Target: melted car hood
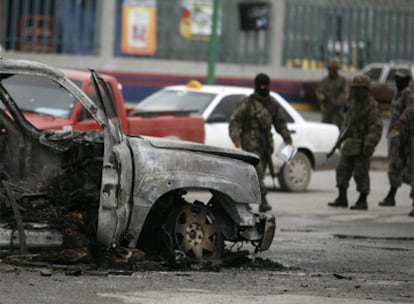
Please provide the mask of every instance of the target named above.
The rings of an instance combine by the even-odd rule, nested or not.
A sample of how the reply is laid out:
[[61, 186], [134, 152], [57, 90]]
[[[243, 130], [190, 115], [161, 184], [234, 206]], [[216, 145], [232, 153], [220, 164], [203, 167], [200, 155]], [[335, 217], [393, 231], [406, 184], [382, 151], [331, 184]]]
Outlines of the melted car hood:
[[206, 153], [241, 160], [256, 166], [259, 162], [259, 158], [254, 154], [238, 149], [231, 149], [223, 148], [190, 142], [188, 141], [176, 140], [161, 138], [145, 136], [140, 136], [150, 142], [152, 146], [159, 148], [167, 149], [184, 150], [196, 152]]

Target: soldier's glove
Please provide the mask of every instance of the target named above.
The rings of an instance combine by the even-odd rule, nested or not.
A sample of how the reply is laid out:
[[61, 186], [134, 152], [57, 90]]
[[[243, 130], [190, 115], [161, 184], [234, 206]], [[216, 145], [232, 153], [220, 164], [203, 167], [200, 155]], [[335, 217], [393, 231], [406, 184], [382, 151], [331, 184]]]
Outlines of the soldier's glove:
[[373, 154], [375, 147], [370, 145], [364, 145], [362, 151], [362, 155], [365, 156], [371, 156]]

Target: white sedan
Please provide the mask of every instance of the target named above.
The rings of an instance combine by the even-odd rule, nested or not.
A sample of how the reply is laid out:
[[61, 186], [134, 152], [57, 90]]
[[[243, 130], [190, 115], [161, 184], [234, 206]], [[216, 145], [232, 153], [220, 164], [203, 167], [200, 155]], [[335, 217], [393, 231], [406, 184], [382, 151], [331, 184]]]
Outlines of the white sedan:
[[[235, 148], [229, 136], [228, 126], [230, 117], [237, 103], [244, 97], [253, 93], [252, 89], [241, 87], [213, 85], [203, 85], [196, 81], [192, 81], [185, 85], [168, 86], [150, 95], [136, 105], [134, 112], [169, 111], [193, 111], [202, 115], [206, 122], [205, 126], [206, 136], [204, 144], [229, 148]], [[287, 165], [273, 153], [273, 163], [281, 189], [287, 191], [306, 191], [311, 178], [312, 169], [319, 169], [329, 166], [333, 166], [338, 159], [336, 154], [327, 161], [326, 155], [334, 145], [339, 134], [338, 128], [334, 125], [307, 121], [281, 96], [274, 92], [270, 93], [277, 101], [283, 110], [294, 145], [298, 150], [296, 156]], [[282, 141], [282, 137], [273, 130], [274, 146], [276, 151]]]

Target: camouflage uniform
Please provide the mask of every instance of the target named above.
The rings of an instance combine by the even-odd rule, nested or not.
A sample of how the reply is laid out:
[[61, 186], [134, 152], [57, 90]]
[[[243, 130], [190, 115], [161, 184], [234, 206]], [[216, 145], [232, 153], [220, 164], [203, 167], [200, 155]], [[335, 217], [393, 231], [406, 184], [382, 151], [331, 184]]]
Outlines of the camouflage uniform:
[[284, 140], [291, 140], [290, 132], [287, 128], [286, 122], [283, 116], [278, 103], [273, 97], [262, 97], [255, 93], [242, 99], [238, 104], [233, 113], [230, 119], [229, 130], [230, 136], [233, 142], [240, 141], [242, 149], [256, 154], [260, 156], [266, 153], [266, 149], [267, 143], [270, 143], [272, 152], [273, 152], [273, 141], [271, 131], [272, 124]]
[[229, 126], [229, 135], [234, 143], [239, 142], [243, 150], [256, 154], [260, 159], [260, 163], [258, 167], [258, 172], [262, 196], [262, 201], [267, 192], [264, 183], [264, 174], [267, 162], [267, 152], [266, 147], [269, 142], [271, 153], [273, 152], [273, 140], [271, 130], [272, 124], [276, 130], [283, 138], [285, 142], [291, 143], [291, 137], [279, 105], [275, 99], [271, 96], [263, 97], [256, 93], [250, 96], [244, 98], [239, 102], [231, 116]]
[[360, 197], [356, 203], [351, 209], [367, 209], [366, 198], [370, 190], [369, 170], [372, 155], [381, 137], [383, 125], [381, 115], [376, 100], [369, 95], [368, 91], [370, 82], [368, 76], [356, 76], [352, 85], [354, 91], [357, 87], [366, 89], [365, 96], [361, 99], [352, 98], [350, 106], [345, 119], [344, 130], [347, 129], [341, 149], [341, 157], [338, 165], [336, 169], [336, 174], [337, 186], [340, 191], [340, 195], [333, 203], [329, 203], [330, 206], [337, 207], [347, 207], [346, 189], [349, 187], [349, 181], [352, 176], [354, 177]]
[[414, 106], [410, 106], [403, 112], [399, 119], [396, 123], [394, 127], [389, 133], [389, 137], [392, 139], [397, 139], [398, 147], [395, 149], [400, 151], [399, 157], [405, 159], [405, 168], [407, 171], [407, 179], [411, 187], [410, 197], [413, 202], [413, 210], [409, 214], [410, 216], [414, 216]]
[[405, 109], [414, 104], [414, 97], [409, 87], [407, 87], [402, 91], [396, 93], [392, 101], [391, 106], [391, 114], [390, 123], [387, 136], [388, 138], [388, 157], [389, 159], [388, 176], [391, 186], [400, 187], [402, 183], [402, 176], [401, 172], [404, 167], [404, 165], [401, 160], [398, 149], [395, 148], [391, 140], [388, 135], [390, 131], [394, 128], [399, 118]]
[[[390, 132], [394, 129], [401, 115], [405, 109], [413, 105], [414, 105], [414, 96], [409, 86], [409, 82], [411, 78], [410, 73], [408, 69], [400, 69], [395, 73], [397, 90], [393, 97], [391, 104], [391, 113], [390, 122], [387, 134], [388, 142], [388, 172], [387, 172], [390, 185], [390, 189], [386, 197], [379, 204], [379, 206], [395, 206], [395, 195], [397, 190], [401, 185], [403, 181], [408, 182], [405, 174], [407, 165], [401, 156], [399, 138], [393, 138], [389, 136]], [[400, 85], [399, 82], [403, 82]]]
[[339, 61], [336, 59], [331, 59], [328, 65], [329, 75], [322, 80], [315, 92], [322, 114], [322, 122], [327, 123], [336, 124], [340, 128], [341, 128], [345, 114], [345, 110], [347, 106], [348, 98], [348, 83], [344, 76], [339, 75], [337, 71], [339, 68]]

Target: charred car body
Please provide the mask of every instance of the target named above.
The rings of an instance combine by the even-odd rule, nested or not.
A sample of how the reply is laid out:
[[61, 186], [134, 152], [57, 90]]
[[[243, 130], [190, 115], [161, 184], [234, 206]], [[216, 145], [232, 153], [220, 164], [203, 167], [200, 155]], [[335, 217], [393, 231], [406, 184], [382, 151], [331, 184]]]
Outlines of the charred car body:
[[[229, 150], [188, 142], [136, 136], [132, 137], [122, 134], [117, 117], [108, 118], [106, 113], [114, 110], [109, 91], [97, 72], [91, 70], [91, 76], [100, 101], [92, 101], [59, 70], [40, 63], [20, 60], [0, 59], [0, 249], [4, 252], [20, 251], [25, 252], [48, 248], [65, 249], [69, 260], [77, 261], [81, 257], [123, 248], [168, 256], [178, 252], [195, 261], [221, 258], [226, 243], [251, 242], [257, 251], [269, 249], [275, 230], [275, 220], [272, 215], [257, 213], [248, 206], [261, 202], [256, 167], [258, 160], [254, 155], [241, 151]], [[43, 98], [58, 102], [63, 98], [69, 98], [81, 103], [101, 126], [101, 131], [62, 131], [36, 129], [26, 118], [24, 109], [19, 108], [19, 98], [30, 98], [32, 103], [42, 105], [38, 95], [25, 96], [12, 85], [16, 79], [35, 90], [41, 90]], [[209, 201], [189, 200], [186, 193], [209, 191]]]

